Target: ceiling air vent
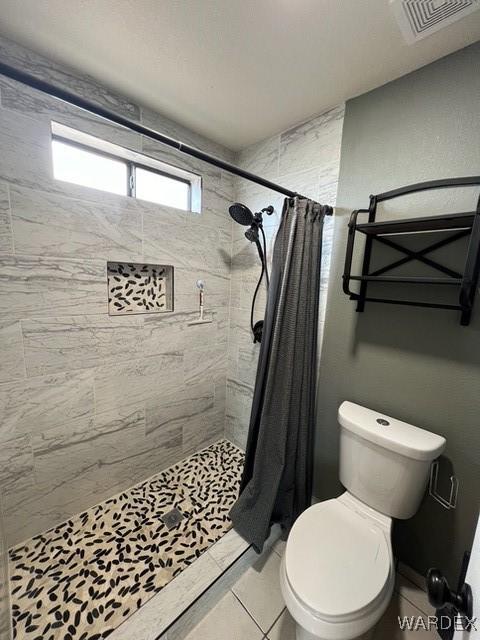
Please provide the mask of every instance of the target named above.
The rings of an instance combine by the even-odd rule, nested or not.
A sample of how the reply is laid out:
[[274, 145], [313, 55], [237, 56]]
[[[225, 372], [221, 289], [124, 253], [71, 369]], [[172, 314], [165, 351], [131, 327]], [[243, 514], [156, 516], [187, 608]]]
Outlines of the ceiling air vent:
[[480, 0], [390, 0], [396, 18], [406, 42], [411, 44], [447, 26], [480, 8]]

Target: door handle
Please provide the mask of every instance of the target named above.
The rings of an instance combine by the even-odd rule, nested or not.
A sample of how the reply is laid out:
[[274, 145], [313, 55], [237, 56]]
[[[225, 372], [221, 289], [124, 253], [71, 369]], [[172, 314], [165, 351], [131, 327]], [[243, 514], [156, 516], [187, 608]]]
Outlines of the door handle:
[[436, 609], [440, 609], [447, 605], [451, 605], [461, 617], [463, 628], [467, 630], [470, 628], [470, 622], [473, 617], [473, 599], [472, 590], [469, 584], [463, 582], [458, 591], [456, 592], [451, 589], [448, 582], [439, 569], [432, 568], [428, 570], [426, 582], [428, 598], [431, 605]]

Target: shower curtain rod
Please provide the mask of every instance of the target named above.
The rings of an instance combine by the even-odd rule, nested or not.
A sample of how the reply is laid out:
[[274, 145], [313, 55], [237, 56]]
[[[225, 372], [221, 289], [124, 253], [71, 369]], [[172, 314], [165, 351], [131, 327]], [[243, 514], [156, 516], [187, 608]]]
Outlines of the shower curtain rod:
[[[0, 62], [0, 74], [83, 110], [156, 141], [223, 170], [264, 187], [283, 194], [288, 197], [304, 197], [299, 194], [243, 169], [165, 135], [153, 129], [144, 126], [126, 117], [117, 114], [69, 91], [56, 86], [50, 82], [42, 80], [29, 73]], [[327, 206], [327, 215], [332, 215], [333, 211], [332, 207]]]

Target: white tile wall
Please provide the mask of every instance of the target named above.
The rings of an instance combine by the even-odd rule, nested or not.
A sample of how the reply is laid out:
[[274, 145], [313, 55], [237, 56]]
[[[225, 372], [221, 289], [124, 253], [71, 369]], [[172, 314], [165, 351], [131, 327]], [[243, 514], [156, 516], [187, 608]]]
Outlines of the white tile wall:
[[[341, 105], [309, 121], [242, 151], [237, 160], [242, 168], [258, 173], [293, 190], [326, 204], [335, 205], [344, 110]], [[244, 238], [244, 228], [234, 224], [232, 254], [230, 318], [228, 361], [227, 397], [225, 435], [242, 448], [246, 443], [259, 346], [252, 343], [250, 328], [250, 309], [252, 297], [260, 271], [256, 248]], [[275, 207], [275, 213], [270, 217], [265, 216], [265, 228], [268, 245], [268, 252], [271, 256], [276, 230], [280, 221], [283, 199], [281, 195], [244, 181], [236, 181], [235, 199], [257, 211], [270, 204]], [[334, 222], [333, 217], [325, 220], [322, 263], [322, 281], [320, 301], [320, 319], [324, 318]], [[265, 290], [261, 289], [256, 308], [255, 320], [262, 318], [266, 299]]]
[[13, 234], [16, 253], [28, 255], [39, 255], [88, 259], [102, 258], [108, 260], [142, 261], [142, 220], [140, 214], [120, 207], [116, 208], [97, 203], [85, 202], [52, 194], [11, 187], [10, 194]]
[[[233, 183], [222, 172], [156, 144], [0, 76], [0, 307], [0, 453], [7, 542], [10, 546], [143, 479], [224, 435], [224, 422], [232, 224], [226, 210], [233, 197]], [[49, 131], [51, 119], [200, 173], [204, 183], [202, 213], [196, 214], [53, 180]], [[0, 37], [1, 59], [173, 136], [231, 161], [234, 155], [218, 145], [103, 88], [90, 78], [81, 77]], [[161, 316], [109, 317], [107, 310], [106, 260], [173, 264], [175, 268], [175, 312]], [[206, 311], [214, 321], [209, 325], [189, 327], [188, 323], [198, 314], [197, 278], [206, 281]]]
[[0, 255], [0, 268], [2, 275], [2, 294], [5, 298], [5, 305], [0, 311], [0, 318], [26, 319], [30, 318], [51, 317], [53, 311], [58, 316], [68, 315], [95, 314], [105, 313], [106, 308], [105, 283], [105, 261], [97, 259], [87, 260], [17, 255]]
[[298, 171], [309, 169], [315, 166], [321, 167], [323, 173], [328, 173], [332, 178], [327, 182], [335, 182], [338, 176], [338, 166], [340, 155], [339, 141], [341, 137], [344, 114], [344, 105], [340, 105], [318, 116], [283, 133], [280, 137], [280, 161], [279, 171], [280, 175], [288, 174]]
[[10, 638], [10, 607], [9, 596], [8, 573], [8, 565], [6, 544], [6, 540], [3, 527], [3, 507], [0, 498], [0, 638], [7, 640]]
[[9, 198], [8, 188], [6, 184], [0, 184], [0, 253], [8, 253], [12, 251], [12, 245], [11, 222]]

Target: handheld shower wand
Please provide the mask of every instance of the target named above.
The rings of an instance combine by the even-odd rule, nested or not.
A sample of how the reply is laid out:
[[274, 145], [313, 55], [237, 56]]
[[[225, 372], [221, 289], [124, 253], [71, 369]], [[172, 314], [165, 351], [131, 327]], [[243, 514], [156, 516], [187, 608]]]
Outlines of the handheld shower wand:
[[[229, 212], [234, 221], [241, 225], [249, 227], [245, 233], [245, 237], [251, 242], [255, 243], [261, 263], [261, 273], [254, 292], [252, 303], [250, 321], [254, 342], [261, 342], [263, 327], [263, 320], [257, 321], [254, 325], [253, 318], [256, 299], [260, 285], [264, 275], [266, 279], [267, 293], [269, 285], [269, 279], [266, 250], [266, 239], [263, 227], [263, 213], [269, 215], [273, 214], [274, 210], [273, 206], [264, 207], [260, 212], [253, 214], [249, 208], [240, 203], [235, 203], [229, 207]], [[260, 234], [262, 239], [262, 244], [260, 241]]]

